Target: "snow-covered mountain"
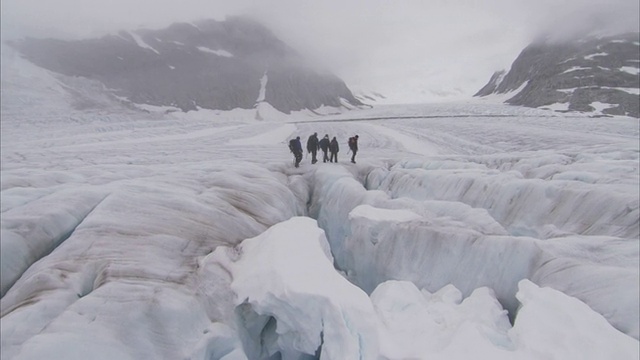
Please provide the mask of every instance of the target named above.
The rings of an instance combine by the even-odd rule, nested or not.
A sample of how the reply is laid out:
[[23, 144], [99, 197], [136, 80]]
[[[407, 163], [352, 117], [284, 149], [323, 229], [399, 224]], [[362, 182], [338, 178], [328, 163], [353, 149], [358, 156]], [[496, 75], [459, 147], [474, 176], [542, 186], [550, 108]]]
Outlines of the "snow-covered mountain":
[[231, 17], [224, 21], [206, 20], [194, 23], [176, 23], [164, 29], [126, 31], [96, 39], [70, 41], [28, 38], [10, 43], [28, 59], [39, 66], [63, 75], [97, 80], [122, 100], [138, 104], [178, 108], [183, 111], [195, 110], [200, 108], [217, 110], [250, 109], [265, 103], [283, 113], [306, 109], [313, 110], [323, 107], [352, 107], [362, 104], [352, 94], [343, 81], [330, 73], [313, 69], [293, 50], [273, 35], [267, 28], [247, 18]]
[[616, 36], [596, 37], [581, 40], [565, 41], [542, 41], [536, 42], [525, 48], [514, 62], [510, 70], [496, 72], [485, 86], [474, 95], [481, 97], [496, 95], [503, 96], [508, 104], [550, 109], [557, 111], [574, 111], [607, 115], [622, 115], [640, 117], [640, 33], [628, 33]]
[[386, 97], [382, 94], [378, 92], [374, 91], [358, 90], [354, 90], [356, 91], [353, 91], [354, 96], [363, 103], [370, 104], [375, 104], [380, 101], [386, 99]]

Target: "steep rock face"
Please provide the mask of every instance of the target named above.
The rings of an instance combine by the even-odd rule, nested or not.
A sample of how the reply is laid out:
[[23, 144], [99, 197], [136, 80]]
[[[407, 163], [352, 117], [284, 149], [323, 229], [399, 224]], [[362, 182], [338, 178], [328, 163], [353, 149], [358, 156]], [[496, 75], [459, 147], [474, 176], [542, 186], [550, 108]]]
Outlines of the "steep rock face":
[[97, 39], [74, 41], [28, 38], [11, 44], [29, 60], [39, 66], [64, 75], [84, 77], [100, 81], [112, 92], [135, 103], [162, 106], [174, 106], [186, 111], [202, 108], [221, 110], [230, 110], [236, 108], [252, 109], [258, 101], [266, 101], [283, 113], [305, 109], [315, 109], [321, 106], [361, 105], [341, 79], [331, 74], [319, 72], [307, 66], [300, 56], [261, 25], [246, 18], [233, 17], [221, 22], [209, 20], [191, 24], [179, 23], [160, 30], [123, 31]]
[[495, 73], [487, 84], [475, 96], [514, 93], [505, 103], [532, 107], [548, 107], [556, 110], [590, 112], [599, 111], [603, 114], [640, 117], [639, 91], [640, 87], [640, 44], [638, 32], [611, 37], [599, 38], [562, 43], [535, 43], [525, 48], [514, 62], [509, 72], [500, 71]]

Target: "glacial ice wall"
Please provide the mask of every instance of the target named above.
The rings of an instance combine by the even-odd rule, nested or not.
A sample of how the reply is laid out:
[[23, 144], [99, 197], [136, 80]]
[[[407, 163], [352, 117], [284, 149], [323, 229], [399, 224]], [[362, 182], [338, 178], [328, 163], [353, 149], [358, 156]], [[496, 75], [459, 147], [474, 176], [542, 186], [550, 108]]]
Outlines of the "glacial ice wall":
[[[226, 299], [231, 295], [226, 275], [222, 269], [202, 269], [197, 262], [220, 245], [233, 245], [263, 232], [273, 225], [305, 212], [306, 190], [296, 174], [291, 177], [250, 164], [237, 165], [228, 164], [190, 168], [183, 166], [153, 173], [139, 168], [142, 173], [130, 178], [124, 173], [95, 192], [87, 188], [79, 188], [74, 181], [57, 182], [54, 194], [39, 197], [25, 190], [22, 198], [27, 205], [3, 213], [3, 234], [17, 234], [7, 242], [3, 236], [3, 254], [28, 267], [22, 270], [11, 262], [2, 261], [3, 287], [7, 278], [18, 278], [1, 299], [2, 358], [41, 358], [45, 355], [52, 358], [68, 358], [68, 344], [86, 341], [90, 338], [103, 339], [94, 350], [86, 349], [87, 358], [121, 359], [160, 358], [182, 358], [223, 352], [220, 348], [210, 349], [209, 343], [239, 341], [234, 330], [227, 325], [235, 305]], [[15, 203], [22, 201], [16, 191]], [[68, 237], [62, 236], [71, 228], [72, 232]], [[20, 251], [24, 248], [43, 251]]]
[[[369, 297], [360, 289], [347, 281], [335, 270], [325, 234], [315, 221], [307, 217], [295, 217], [274, 226], [265, 232], [234, 247], [220, 247], [202, 261], [202, 269], [224, 268], [228, 272], [234, 299], [238, 333], [243, 345], [239, 347], [237, 340], [226, 346], [230, 358], [245, 359], [242, 352], [250, 359], [414, 359], [465, 359], [482, 354], [482, 358], [503, 359], [570, 359], [634, 358], [638, 356], [638, 341], [616, 330], [600, 315], [578, 300], [551, 288], [542, 288], [527, 280], [519, 281], [516, 296], [521, 307], [513, 327], [509, 322], [507, 313], [496, 299], [494, 291], [486, 287], [477, 288], [466, 298], [451, 283], [433, 293], [408, 281], [389, 280], [378, 285]], [[363, 204], [354, 210], [361, 216], [399, 222], [410, 221], [421, 218], [415, 212], [402, 209], [378, 209]]]
[[[353, 171], [316, 171], [309, 212], [326, 232], [338, 267], [349, 279], [369, 293], [386, 280], [408, 280], [420, 287], [434, 292], [447, 284], [453, 284], [466, 296], [480, 286], [490, 287], [511, 316], [515, 316], [518, 304], [515, 295], [519, 280], [532, 279], [542, 286], [550, 286], [580, 299], [602, 314], [620, 330], [638, 338], [638, 288], [639, 277], [638, 256], [638, 201], [633, 197], [605, 187], [540, 178], [525, 178], [519, 170], [491, 168], [480, 162], [464, 161], [413, 161], [386, 166], [380, 165]], [[399, 221], [390, 209], [408, 209], [419, 216]], [[544, 166], [545, 159], [537, 159]]]
[[[367, 178], [366, 188], [384, 190], [393, 198], [408, 197], [418, 200], [438, 200], [460, 202], [476, 208], [485, 209], [514, 236], [533, 236], [539, 238], [556, 237], [563, 234], [606, 235], [628, 238], [637, 238], [640, 233], [638, 221], [638, 199], [630, 195], [634, 193], [633, 189], [625, 193], [602, 186], [593, 186], [585, 181], [563, 181], [561, 175], [567, 176], [567, 172], [560, 173], [554, 172], [550, 178], [524, 178], [522, 171], [515, 170], [493, 169], [477, 162], [465, 163], [458, 161], [419, 161], [415, 160], [397, 164], [388, 171], [373, 171]], [[536, 165], [538, 169], [545, 167], [546, 163], [554, 163], [555, 159], [541, 158]]]

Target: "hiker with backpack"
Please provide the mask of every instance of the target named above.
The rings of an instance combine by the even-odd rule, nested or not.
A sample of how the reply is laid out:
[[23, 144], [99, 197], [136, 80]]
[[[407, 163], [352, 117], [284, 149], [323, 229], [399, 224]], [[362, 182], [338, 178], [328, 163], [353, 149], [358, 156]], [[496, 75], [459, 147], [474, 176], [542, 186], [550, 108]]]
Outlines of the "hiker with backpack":
[[316, 155], [319, 148], [319, 143], [317, 135], [317, 131], [308, 138], [307, 145], [307, 151], [312, 154], [312, 159], [311, 163], [314, 164], [318, 161], [317, 160]]
[[300, 138], [298, 135], [295, 139], [291, 139], [289, 143], [289, 147], [290, 151], [294, 154], [295, 168], [299, 167], [299, 165], [303, 157], [303, 151], [301, 143]]
[[330, 160], [327, 153], [329, 148], [330, 143], [329, 136], [330, 135], [326, 134], [325, 135], [319, 142], [319, 146], [323, 152], [323, 162], [325, 163]]
[[334, 158], [336, 163], [338, 162], [337, 154], [339, 151], [339, 146], [335, 136], [334, 136], [329, 145], [330, 157], [330, 162], [334, 162]]
[[357, 135], [354, 136], [349, 138], [348, 143], [350, 150], [352, 153], [351, 162], [355, 164], [355, 157], [358, 150], [358, 140], [359, 136]]

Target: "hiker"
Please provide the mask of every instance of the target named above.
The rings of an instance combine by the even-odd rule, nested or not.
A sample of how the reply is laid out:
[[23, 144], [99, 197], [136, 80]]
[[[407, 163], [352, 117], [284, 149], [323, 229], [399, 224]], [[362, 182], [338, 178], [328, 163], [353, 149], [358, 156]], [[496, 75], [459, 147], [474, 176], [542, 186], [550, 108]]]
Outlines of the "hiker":
[[311, 163], [314, 164], [318, 161], [317, 160], [316, 155], [319, 148], [319, 143], [317, 135], [317, 132], [316, 132], [308, 138], [307, 145], [307, 151], [312, 154], [312, 159]]
[[329, 146], [330, 154], [330, 162], [334, 162], [334, 158], [336, 163], [338, 162], [337, 154], [339, 151], [339, 147], [336, 137], [333, 137], [331, 141]]
[[350, 150], [352, 153], [351, 162], [355, 164], [355, 157], [358, 150], [358, 140], [359, 136], [357, 135], [353, 136], [355, 137], [350, 137], [348, 141], [348, 143]]
[[329, 159], [327, 152], [328, 152], [330, 142], [328, 134], [324, 134], [326, 135], [319, 142], [319, 146], [323, 152], [323, 162], [325, 163], [330, 160]]
[[290, 151], [294, 154], [295, 168], [299, 167], [299, 165], [303, 157], [303, 152], [299, 136], [298, 136], [294, 139], [290, 140], [289, 145], [289, 147]]

